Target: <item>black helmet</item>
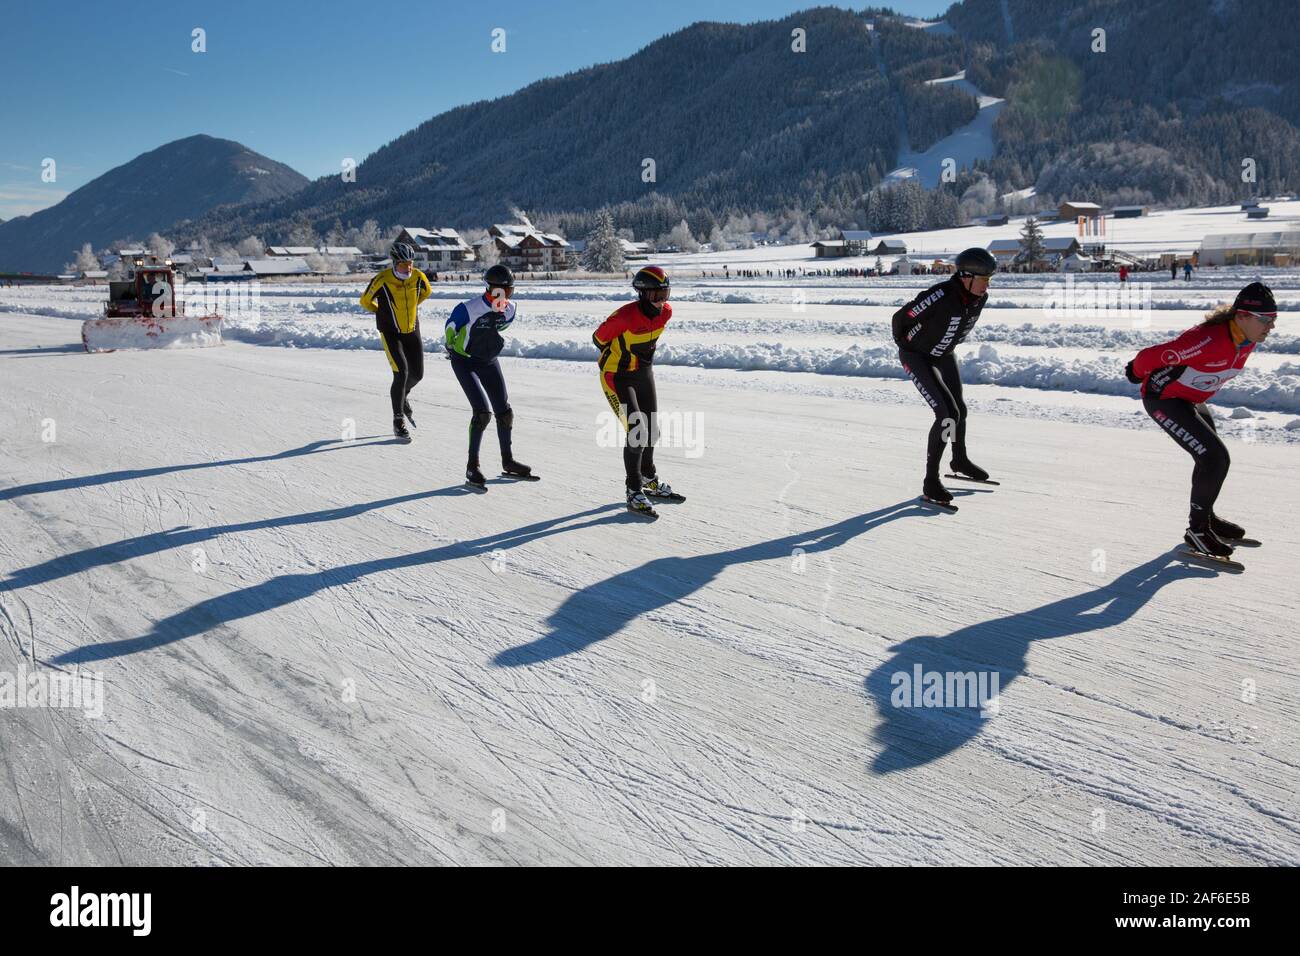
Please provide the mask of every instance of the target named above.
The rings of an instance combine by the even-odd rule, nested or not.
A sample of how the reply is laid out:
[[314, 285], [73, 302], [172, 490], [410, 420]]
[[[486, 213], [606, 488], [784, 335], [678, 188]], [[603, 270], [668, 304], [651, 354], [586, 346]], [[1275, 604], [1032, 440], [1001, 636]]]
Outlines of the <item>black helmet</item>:
[[397, 241], [392, 244], [389, 251], [389, 257], [394, 264], [405, 261], [414, 261], [416, 254], [414, 247], [409, 243], [401, 241]]
[[509, 267], [503, 264], [494, 264], [483, 273], [483, 281], [490, 287], [495, 287], [512, 289], [514, 285], [514, 276]]
[[965, 274], [973, 276], [991, 276], [996, 270], [996, 260], [986, 249], [979, 247], [972, 247], [961, 252], [956, 258], [955, 265], [958, 274]]
[[637, 271], [632, 282], [633, 288], [640, 290], [670, 289], [670, 280], [668, 275], [662, 267], [656, 266], [646, 266]]
[[1233, 304], [1234, 310], [1250, 312], [1257, 315], [1276, 316], [1277, 310], [1276, 304], [1271, 288], [1256, 280], [1239, 291]]

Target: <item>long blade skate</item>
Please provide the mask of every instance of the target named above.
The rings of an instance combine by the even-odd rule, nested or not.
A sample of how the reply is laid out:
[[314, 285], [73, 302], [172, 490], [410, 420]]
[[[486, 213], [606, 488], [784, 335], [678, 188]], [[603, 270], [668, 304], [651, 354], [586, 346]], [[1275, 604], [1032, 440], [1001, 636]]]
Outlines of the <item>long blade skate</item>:
[[957, 506], [950, 503], [941, 502], [935, 499], [922, 495], [917, 499], [921, 503], [933, 507], [942, 511], [955, 514], [959, 510]]
[[1200, 562], [1236, 573], [1244, 572], [1245, 566], [1239, 562], [1229, 558], [1212, 555], [1183, 546], [1179, 548], [1178, 555], [1186, 559]]

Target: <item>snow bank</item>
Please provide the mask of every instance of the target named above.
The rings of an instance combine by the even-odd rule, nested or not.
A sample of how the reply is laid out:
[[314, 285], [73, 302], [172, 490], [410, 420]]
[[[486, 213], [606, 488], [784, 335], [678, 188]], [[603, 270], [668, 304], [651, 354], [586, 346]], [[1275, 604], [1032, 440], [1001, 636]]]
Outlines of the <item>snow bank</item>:
[[7, 313], [33, 315], [80, 320], [85, 320], [102, 314], [102, 301], [98, 308], [61, 309], [31, 305], [0, 304], [0, 313]]
[[[664, 343], [656, 352], [656, 364], [714, 369], [796, 372], [871, 378], [903, 379], [894, 345], [852, 345], [845, 347], [803, 347], [779, 341], [739, 341], [732, 343]], [[958, 357], [964, 380], [969, 383], [1132, 397], [1136, 391], [1122, 373], [1130, 351], [1087, 359], [1046, 356], [1003, 356], [987, 342], [978, 351]], [[226, 326], [226, 338], [255, 344], [307, 348], [380, 350], [380, 342], [369, 325], [311, 324], [291, 320], [265, 321]], [[1217, 404], [1300, 414], [1300, 367], [1288, 364], [1280, 374], [1247, 370], [1218, 392]], [[503, 354], [509, 357], [594, 362], [595, 351], [587, 339], [528, 341], [508, 337]], [[436, 353], [445, 351], [441, 341], [426, 336], [425, 351]]]
[[[883, 379], [903, 378], [889, 334], [889, 313], [918, 289], [917, 277], [887, 277], [873, 280], [757, 280], [732, 291], [729, 283], [705, 281], [679, 290], [676, 301], [697, 303], [680, 311], [656, 357], [661, 364], [714, 369], [782, 371]], [[1059, 321], [1038, 309], [1046, 292], [1043, 277], [1012, 276], [992, 307], [1023, 309], [1024, 323], [996, 322], [987, 314], [971, 342], [988, 348], [960, 350], [963, 372], [969, 382], [1043, 390], [1131, 396], [1135, 391], [1122, 375], [1122, 366], [1136, 350], [1168, 340], [1171, 328], [1189, 327], [1196, 319], [1166, 313], [1165, 328], [1142, 328], [1104, 312], [1077, 322]], [[372, 318], [357, 306], [358, 289], [344, 286], [302, 287], [264, 285], [255, 314], [227, 314], [224, 337], [237, 341], [278, 347], [379, 350]], [[627, 301], [627, 291], [619, 281], [568, 286], [564, 282], [544, 283], [520, 293], [524, 314], [505, 350], [509, 356], [588, 362], [594, 358], [589, 338], [594, 316], [580, 306], [533, 312], [546, 302]], [[1252, 409], [1300, 414], [1300, 363], [1287, 362], [1272, 370], [1249, 369], [1218, 394], [1219, 403]], [[0, 293], [0, 312], [82, 320], [99, 317], [104, 295], [103, 288], [9, 288]], [[1160, 291], [1153, 308], [1197, 312], [1226, 297], [1226, 288], [1186, 290], [1180, 286]], [[427, 308], [425, 331], [428, 351], [441, 351], [440, 329], [445, 303], [465, 297], [467, 287], [447, 285], [434, 290], [440, 302]], [[1265, 345], [1265, 352], [1300, 357], [1300, 335], [1275, 333]], [[814, 295], [828, 296], [830, 304], [862, 307], [861, 314], [818, 310]], [[1281, 309], [1300, 309], [1296, 295], [1282, 295]], [[796, 289], [809, 297], [801, 312], [790, 297]], [[1291, 273], [1273, 280], [1275, 288], [1297, 278]], [[835, 321], [836, 314], [852, 316], [850, 321]]]

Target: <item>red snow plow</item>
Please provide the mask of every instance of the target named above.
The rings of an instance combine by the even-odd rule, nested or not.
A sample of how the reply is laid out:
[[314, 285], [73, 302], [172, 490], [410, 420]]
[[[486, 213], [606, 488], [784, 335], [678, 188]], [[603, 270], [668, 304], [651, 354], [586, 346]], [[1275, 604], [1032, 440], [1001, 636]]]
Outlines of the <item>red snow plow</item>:
[[222, 316], [215, 313], [198, 316], [185, 315], [184, 301], [177, 305], [175, 288], [175, 275], [170, 260], [150, 263], [137, 258], [129, 279], [109, 282], [109, 301], [104, 305], [104, 318], [88, 320], [82, 326], [83, 344], [88, 352], [105, 352], [119, 349], [186, 348], [208, 347], [222, 344]]

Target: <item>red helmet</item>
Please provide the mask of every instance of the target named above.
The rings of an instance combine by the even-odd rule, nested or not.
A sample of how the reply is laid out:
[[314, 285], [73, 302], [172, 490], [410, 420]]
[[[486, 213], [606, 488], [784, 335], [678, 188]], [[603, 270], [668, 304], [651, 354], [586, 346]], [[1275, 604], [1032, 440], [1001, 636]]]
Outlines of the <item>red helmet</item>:
[[659, 289], [668, 290], [670, 286], [669, 276], [663, 268], [658, 266], [646, 266], [637, 271], [633, 279], [632, 286], [638, 290], [652, 290]]

